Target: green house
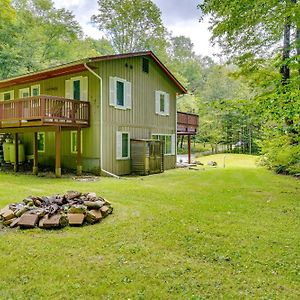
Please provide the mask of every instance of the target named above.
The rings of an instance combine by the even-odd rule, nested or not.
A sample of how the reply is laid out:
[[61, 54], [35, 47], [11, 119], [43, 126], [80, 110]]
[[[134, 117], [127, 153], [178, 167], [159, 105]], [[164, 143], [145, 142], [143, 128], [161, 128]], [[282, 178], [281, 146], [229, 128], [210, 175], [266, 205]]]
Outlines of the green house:
[[[176, 95], [186, 93], [186, 89], [179, 82], [152, 52], [134, 53], [89, 58], [41, 71], [0, 81], [0, 133], [10, 133], [24, 145], [26, 159], [33, 159], [33, 172], [37, 173], [38, 164], [55, 168], [57, 177], [61, 176], [61, 168], [77, 169], [79, 175], [82, 170], [97, 173], [123, 175], [131, 173], [130, 139], [158, 139], [164, 141], [164, 169], [174, 168], [176, 163]], [[15, 142], [16, 167], [18, 166], [18, 146]]]

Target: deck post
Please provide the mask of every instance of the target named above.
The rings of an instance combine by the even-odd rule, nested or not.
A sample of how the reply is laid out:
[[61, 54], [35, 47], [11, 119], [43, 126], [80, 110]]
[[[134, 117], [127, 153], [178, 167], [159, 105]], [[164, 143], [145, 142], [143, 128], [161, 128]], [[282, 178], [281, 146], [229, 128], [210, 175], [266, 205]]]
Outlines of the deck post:
[[37, 141], [38, 133], [36, 132], [34, 132], [33, 145], [33, 173], [34, 175], [38, 175], [38, 139]]
[[61, 128], [59, 125], [56, 129], [55, 134], [55, 149], [56, 153], [55, 166], [55, 174], [57, 178], [60, 178], [61, 176]]
[[188, 164], [191, 164], [191, 135], [188, 135]]
[[82, 152], [81, 145], [81, 130], [80, 126], [77, 130], [77, 176], [81, 176], [82, 174], [82, 155], [81, 150]]
[[15, 145], [14, 143], [15, 151], [14, 150], [15, 157], [14, 172], [18, 172], [19, 166], [19, 153], [18, 149], [19, 151], [18, 142], [18, 133], [15, 133], [14, 135]]

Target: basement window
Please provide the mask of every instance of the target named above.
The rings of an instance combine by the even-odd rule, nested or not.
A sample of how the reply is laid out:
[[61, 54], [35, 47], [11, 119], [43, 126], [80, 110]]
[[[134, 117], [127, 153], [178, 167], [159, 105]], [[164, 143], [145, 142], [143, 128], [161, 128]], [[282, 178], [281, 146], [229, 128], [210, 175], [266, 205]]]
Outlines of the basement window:
[[130, 137], [128, 132], [119, 132], [118, 130], [117, 135], [116, 145], [117, 157], [116, 155], [117, 160], [128, 159], [129, 159], [130, 155]]

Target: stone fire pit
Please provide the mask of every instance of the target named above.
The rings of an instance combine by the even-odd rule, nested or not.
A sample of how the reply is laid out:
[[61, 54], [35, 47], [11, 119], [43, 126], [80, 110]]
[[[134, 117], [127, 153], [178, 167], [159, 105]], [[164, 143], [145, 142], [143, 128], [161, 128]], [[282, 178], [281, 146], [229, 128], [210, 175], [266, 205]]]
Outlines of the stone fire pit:
[[23, 229], [37, 227], [46, 229], [61, 228], [68, 225], [73, 226], [79, 226], [97, 223], [107, 216], [112, 213], [113, 209], [111, 205], [108, 201], [92, 192], [88, 193], [82, 193], [75, 191], [70, 191], [61, 195], [55, 195], [48, 197], [29, 196], [19, 203], [6, 205], [6, 207], [0, 210], [0, 222], [5, 226], [12, 228], [19, 227]]

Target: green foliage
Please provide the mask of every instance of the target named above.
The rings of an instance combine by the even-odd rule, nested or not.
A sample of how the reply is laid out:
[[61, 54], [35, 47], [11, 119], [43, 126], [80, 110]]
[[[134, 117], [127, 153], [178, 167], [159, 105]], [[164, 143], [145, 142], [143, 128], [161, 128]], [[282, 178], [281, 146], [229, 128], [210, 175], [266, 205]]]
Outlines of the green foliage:
[[121, 53], [140, 51], [147, 50], [151, 50], [157, 53], [163, 52], [166, 46], [165, 37], [166, 31], [162, 23], [160, 9], [150, 0], [118, 0], [114, 1], [110, 0], [98, 0], [98, 14], [92, 17], [92, 21], [97, 25], [99, 29], [104, 31], [106, 34], [116, 52]]
[[14, 8], [11, 7], [11, 16], [16, 15], [11, 20], [3, 23], [0, 18], [0, 79], [35, 71], [52, 66], [90, 56], [96, 56], [102, 54], [111, 54], [113, 51], [108, 41], [104, 40], [95, 41], [91, 39], [84, 39], [82, 30], [72, 13], [65, 9], [56, 9], [51, 0], [14, 0]]

